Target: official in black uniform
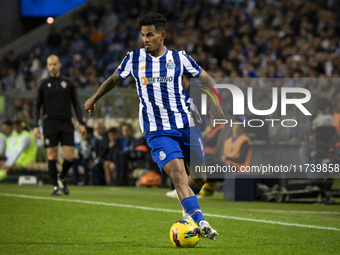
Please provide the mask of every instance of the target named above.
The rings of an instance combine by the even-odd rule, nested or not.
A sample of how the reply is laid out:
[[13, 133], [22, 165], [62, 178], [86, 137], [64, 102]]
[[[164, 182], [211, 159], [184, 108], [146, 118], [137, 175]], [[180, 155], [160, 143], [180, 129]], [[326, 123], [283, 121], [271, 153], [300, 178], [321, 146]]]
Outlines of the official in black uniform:
[[[62, 65], [56, 55], [50, 55], [47, 59], [47, 66], [49, 73], [49, 77], [43, 80], [37, 91], [37, 97], [35, 101], [34, 112], [34, 122], [35, 120], [34, 136], [36, 139], [40, 138], [40, 130], [38, 126], [38, 122], [40, 115], [40, 109], [43, 108], [43, 123], [44, 145], [47, 149], [48, 167], [54, 190], [52, 195], [61, 195], [61, 191], [68, 196], [69, 192], [66, 183], [64, 179], [72, 165], [75, 156], [74, 133], [74, 127], [71, 120], [72, 116], [72, 105], [75, 110], [77, 118], [80, 124], [80, 133], [86, 132], [83, 124], [83, 116], [75, 87], [69, 79], [62, 77], [60, 72]], [[58, 180], [58, 173], [56, 165], [58, 154], [58, 145], [60, 141], [65, 157], [60, 175]]]

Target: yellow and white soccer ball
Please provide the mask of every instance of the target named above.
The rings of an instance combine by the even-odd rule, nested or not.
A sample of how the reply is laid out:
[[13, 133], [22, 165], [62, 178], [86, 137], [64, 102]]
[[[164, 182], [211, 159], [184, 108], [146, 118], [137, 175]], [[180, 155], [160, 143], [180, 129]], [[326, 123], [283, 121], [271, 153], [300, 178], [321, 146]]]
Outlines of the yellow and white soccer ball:
[[193, 247], [198, 243], [200, 235], [199, 232], [199, 228], [197, 224], [190, 220], [185, 219], [177, 221], [173, 224], [170, 230], [170, 239], [171, 241], [174, 245], [175, 246], [179, 248], [188, 248]]

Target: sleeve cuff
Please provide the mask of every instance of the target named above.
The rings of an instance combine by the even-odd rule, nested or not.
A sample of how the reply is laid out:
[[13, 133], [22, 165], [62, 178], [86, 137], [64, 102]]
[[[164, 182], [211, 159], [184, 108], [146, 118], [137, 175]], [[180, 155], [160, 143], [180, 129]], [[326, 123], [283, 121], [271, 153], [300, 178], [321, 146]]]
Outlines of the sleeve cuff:
[[204, 69], [200, 68], [199, 73], [196, 75], [192, 77], [195, 78], [196, 78], [201, 75], [201, 74], [203, 70]]
[[123, 79], [124, 79], [126, 78], [122, 76], [122, 72], [119, 68], [119, 67], [116, 69], [119, 76]]

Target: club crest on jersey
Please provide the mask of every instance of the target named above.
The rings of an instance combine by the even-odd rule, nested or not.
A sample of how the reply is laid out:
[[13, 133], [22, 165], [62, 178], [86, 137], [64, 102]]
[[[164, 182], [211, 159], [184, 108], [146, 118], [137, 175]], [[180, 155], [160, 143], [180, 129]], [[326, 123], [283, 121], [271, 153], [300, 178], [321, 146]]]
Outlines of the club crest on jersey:
[[166, 154], [162, 151], [160, 151], [159, 155], [159, 159], [162, 160], [164, 160], [166, 158]]
[[175, 67], [174, 61], [173, 63], [172, 60], [169, 60], [167, 64], [166, 63], [166, 68], [169, 69], [174, 69]]
[[67, 85], [68, 84], [64, 81], [63, 81], [59, 84], [65, 89]]
[[51, 83], [49, 83], [46, 85], [50, 88], [51, 87]]

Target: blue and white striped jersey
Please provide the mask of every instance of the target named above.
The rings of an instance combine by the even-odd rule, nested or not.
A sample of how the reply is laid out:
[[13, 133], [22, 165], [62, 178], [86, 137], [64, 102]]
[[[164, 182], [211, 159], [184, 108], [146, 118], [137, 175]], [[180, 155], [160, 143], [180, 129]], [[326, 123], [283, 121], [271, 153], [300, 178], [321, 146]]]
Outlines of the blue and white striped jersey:
[[184, 51], [170, 50], [166, 49], [166, 53], [159, 57], [153, 57], [144, 50], [146, 49], [142, 48], [137, 50], [129, 52], [117, 69], [119, 75], [123, 79], [131, 75], [135, 78], [138, 93], [140, 101], [139, 108], [139, 120], [142, 133], [151, 131], [162, 130], [180, 129], [195, 125], [190, 110], [190, 97], [187, 93], [183, 91], [183, 75], [187, 75], [190, 77], [197, 77], [202, 73], [202, 68], [188, 55]]

